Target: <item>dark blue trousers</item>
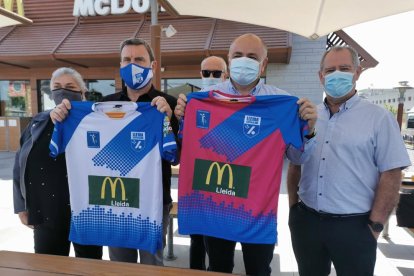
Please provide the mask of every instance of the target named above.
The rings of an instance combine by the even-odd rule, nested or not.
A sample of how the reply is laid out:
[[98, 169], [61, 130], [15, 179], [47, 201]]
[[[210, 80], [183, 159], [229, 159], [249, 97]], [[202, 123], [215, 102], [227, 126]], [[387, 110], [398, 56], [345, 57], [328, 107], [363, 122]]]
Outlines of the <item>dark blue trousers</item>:
[[328, 215], [318, 215], [316, 211], [312, 211], [303, 205], [298, 203], [290, 208], [289, 223], [293, 248], [301, 276], [320, 276], [329, 275], [331, 268], [331, 264], [333, 263], [338, 276], [346, 276], [373, 275], [376, 259], [377, 242], [368, 225], [368, 219], [369, 215], [364, 215], [344, 217], [332, 217]]

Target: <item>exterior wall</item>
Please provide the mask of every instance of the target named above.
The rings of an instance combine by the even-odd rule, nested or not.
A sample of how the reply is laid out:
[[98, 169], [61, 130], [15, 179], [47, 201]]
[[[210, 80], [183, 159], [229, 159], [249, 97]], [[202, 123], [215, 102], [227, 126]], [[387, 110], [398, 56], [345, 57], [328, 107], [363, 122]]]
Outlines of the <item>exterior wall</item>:
[[268, 64], [267, 71], [267, 84], [274, 85], [296, 96], [309, 98], [313, 103], [318, 104], [322, 102], [323, 98], [323, 89], [320, 83], [318, 75], [320, 64], [320, 60], [326, 48], [326, 36], [314, 41], [294, 34], [292, 34], [292, 47], [290, 63], [288, 64]]

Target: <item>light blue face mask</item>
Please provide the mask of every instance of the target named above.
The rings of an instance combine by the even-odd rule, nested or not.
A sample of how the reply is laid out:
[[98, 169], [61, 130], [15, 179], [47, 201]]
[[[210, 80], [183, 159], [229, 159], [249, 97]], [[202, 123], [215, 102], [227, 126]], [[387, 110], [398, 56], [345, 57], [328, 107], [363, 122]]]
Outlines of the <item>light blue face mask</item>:
[[346, 95], [353, 89], [354, 85], [353, 80], [354, 74], [352, 73], [346, 72], [336, 71], [334, 72], [329, 74], [325, 76], [325, 86], [324, 84], [325, 91], [328, 95], [334, 98], [340, 98]]
[[124, 81], [127, 86], [135, 90], [138, 90], [146, 86], [151, 80], [153, 76], [152, 68], [148, 67], [143, 67], [136, 64], [131, 63], [121, 68], [120, 69], [120, 75], [121, 77]]
[[215, 85], [222, 82], [222, 79], [220, 78], [202, 78], [202, 88], [207, 88], [207, 87]]
[[252, 83], [259, 78], [260, 63], [253, 59], [245, 57], [241, 57], [239, 58], [235, 58], [231, 60], [230, 69], [230, 75], [231, 79], [240, 85], [248, 85]]

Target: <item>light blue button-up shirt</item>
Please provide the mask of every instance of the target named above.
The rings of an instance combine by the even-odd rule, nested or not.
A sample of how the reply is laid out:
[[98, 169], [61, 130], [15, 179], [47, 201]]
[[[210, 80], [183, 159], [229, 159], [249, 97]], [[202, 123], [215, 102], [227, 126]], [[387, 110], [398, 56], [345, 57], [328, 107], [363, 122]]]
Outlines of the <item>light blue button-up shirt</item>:
[[[304, 145], [303, 149], [297, 149], [289, 145], [286, 151], [286, 155], [288, 159], [297, 164], [301, 164], [308, 160], [315, 147], [316, 139], [314, 138], [310, 139], [304, 138]], [[263, 80], [259, 80], [258, 84], [250, 91], [250, 95], [256, 96], [273, 95], [291, 95], [285, 91], [274, 86], [265, 84]], [[232, 83], [230, 79], [223, 82], [209, 87], [202, 90], [203, 91], [217, 90], [228, 94], [235, 95], [241, 95], [240, 93]]]
[[408, 154], [401, 136], [398, 124], [392, 114], [385, 109], [360, 98], [357, 94], [340, 106], [340, 110], [331, 117], [328, 106], [324, 103], [318, 105], [318, 119], [316, 124], [317, 136], [316, 134], [317, 145], [309, 161], [304, 164], [298, 193], [300, 198], [306, 205], [319, 211], [337, 214], [365, 213], [371, 210], [375, 194], [381, 173], [396, 168], [403, 168], [411, 164]]

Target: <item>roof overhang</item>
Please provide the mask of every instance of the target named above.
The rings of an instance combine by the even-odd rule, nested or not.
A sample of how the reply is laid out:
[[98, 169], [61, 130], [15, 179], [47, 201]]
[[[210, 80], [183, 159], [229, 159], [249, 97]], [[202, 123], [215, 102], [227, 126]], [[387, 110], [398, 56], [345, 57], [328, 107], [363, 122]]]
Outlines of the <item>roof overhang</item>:
[[[48, 24], [34, 24], [30, 26], [18, 26], [0, 29], [0, 67], [13, 66], [23, 68], [53, 67], [65, 65], [73, 65], [87, 68], [94, 67], [119, 67], [119, 43], [126, 38], [135, 36], [150, 41], [150, 32], [151, 22], [148, 17], [142, 16], [134, 20], [118, 21], [124, 18], [112, 17], [113, 21], [102, 18], [86, 18], [71, 24], [52, 25]], [[228, 49], [233, 39], [246, 32], [252, 32], [264, 37], [264, 40], [268, 47], [268, 57], [270, 63], [280, 63], [289, 64], [292, 47], [291, 33], [275, 29], [235, 22], [204, 18], [187, 17], [176, 19], [167, 18], [160, 18], [159, 23], [164, 26], [174, 25], [178, 32], [176, 36], [168, 38], [162, 33], [161, 46], [161, 67], [182, 66], [198, 66], [205, 56], [215, 55], [220, 56], [227, 60]]]

